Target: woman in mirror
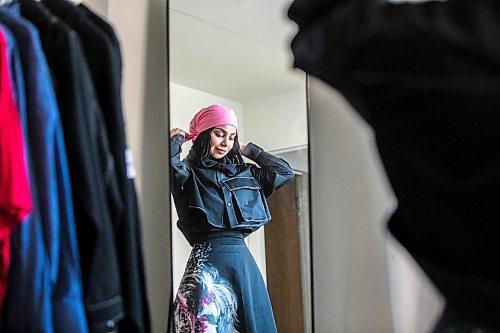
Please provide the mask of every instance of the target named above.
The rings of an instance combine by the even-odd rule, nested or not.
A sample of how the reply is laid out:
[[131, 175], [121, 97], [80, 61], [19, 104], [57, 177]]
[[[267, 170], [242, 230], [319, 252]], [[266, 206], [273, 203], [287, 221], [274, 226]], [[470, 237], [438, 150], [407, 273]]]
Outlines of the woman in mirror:
[[[271, 218], [266, 199], [273, 191], [294, 179], [294, 173], [288, 163], [251, 143], [244, 145], [238, 142], [237, 118], [233, 110], [220, 105], [212, 105], [200, 110], [191, 121], [189, 134], [178, 128], [170, 130], [171, 166], [171, 188], [179, 219], [177, 225], [193, 248], [190, 256], [174, 302], [174, 327], [176, 333], [193, 332], [206, 332], [271, 333], [277, 331], [268, 293], [259, 269], [244, 241], [245, 237], [267, 223]], [[193, 145], [185, 159], [181, 160], [181, 146], [187, 140], [193, 140]], [[258, 164], [244, 163], [242, 155]]]

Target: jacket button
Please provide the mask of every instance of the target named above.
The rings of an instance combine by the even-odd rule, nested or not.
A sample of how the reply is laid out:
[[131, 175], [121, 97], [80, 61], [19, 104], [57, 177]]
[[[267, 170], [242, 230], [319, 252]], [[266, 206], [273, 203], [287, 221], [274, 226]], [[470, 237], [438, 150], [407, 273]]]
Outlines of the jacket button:
[[231, 203], [229, 202], [226, 204], [229, 206], [231, 206]]

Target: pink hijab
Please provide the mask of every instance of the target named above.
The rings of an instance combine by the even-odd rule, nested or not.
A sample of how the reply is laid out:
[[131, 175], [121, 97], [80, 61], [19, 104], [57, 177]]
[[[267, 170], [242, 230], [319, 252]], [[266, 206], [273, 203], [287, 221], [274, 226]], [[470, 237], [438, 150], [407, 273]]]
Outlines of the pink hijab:
[[220, 105], [215, 104], [204, 108], [197, 112], [191, 121], [189, 130], [190, 132], [185, 139], [186, 141], [191, 140], [195, 141], [199, 134], [208, 129], [220, 125], [233, 125], [237, 130], [237, 118], [235, 112], [231, 109], [227, 107]]

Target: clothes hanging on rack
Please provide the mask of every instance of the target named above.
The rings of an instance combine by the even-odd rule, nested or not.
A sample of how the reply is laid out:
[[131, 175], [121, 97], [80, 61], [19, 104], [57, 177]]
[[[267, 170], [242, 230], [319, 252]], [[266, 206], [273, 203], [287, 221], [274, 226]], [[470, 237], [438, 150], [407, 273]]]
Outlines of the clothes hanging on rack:
[[112, 207], [113, 220], [116, 224], [116, 245], [118, 249], [123, 297], [126, 317], [123, 321], [119, 331], [130, 332], [146, 332], [150, 331], [149, 314], [145, 289], [144, 270], [140, 230], [139, 214], [133, 177], [134, 171], [127, 161], [129, 151], [127, 147], [121, 100], [122, 62], [119, 42], [111, 26], [87, 7], [82, 5], [76, 6], [64, 0], [44, 0], [44, 4], [56, 15], [77, 32], [83, 44], [85, 53], [109, 134], [111, 149], [115, 161], [122, 203], [122, 207]]
[[[6, 332], [150, 332], [141, 243], [139, 214], [132, 171], [129, 164], [121, 102], [121, 53], [118, 39], [111, 25], [83, 5], [76, 6], [69, 2], [21, 0], [16, 5], [0, 9], [0, 23], [12, 30], [16, 55], [10, 58], [16, 66], [12, 65], [14, 91], [24, 133], [28, 133], [25, 146], [34, 208], [21, 227], [12, 234], [13, 253], [8, 294], [3, 313], [2, 329]], [[18, 320], [29, 313], [29, 320]], [[68, 11], [61, 16], [61, 8]]]
[[[55, 331], [88, 332], [83, 305], [83, 294], [80, 281], [80, 270], [65, 145], [57, 106], [47, 65], [36, 30], [31, 23], [20, 17], [18, 7], [0, 8], [0, 20], [12, 33], [18, 45], [24, 80], [24, 91], [18, 93], [25, 96], [25, 115], [20, 116], [26, 123], [29, 146], [30, 161], [29, 166], [31, 170], [30, 181], [32, 195], [36, 197], [33, 214], [12, 235], [11, 267], [8, 293], [3, 316], [3, 330], [9, 332], [34, 332], [38, 331], [51, 332]], [[27, 313], [31, 313], [30, 320], [20, 320]]]
[[59, 104], [67, 144], [72, 147], [68, 151], [73, 189], [74, 202], [84, 287], [87, 317], [90, 329], [99, 331], [106, 330], [111, 321], [117, 322], [125, 317], [121, 297], [121, 286], [113, 224], [109, 206], [122, 206], [117, 183], [114, 160], [110, 152], [108, 137], [101, 111], [80, 41], [76, 33], [56, 17], [41, 4], [33, 1], [20, 1], [22, 14], [33, 22], [39, 30], [41, 39], [54, 80], [54, 84]]
[[[115, 84], [114, 102], [115, 107], [112, 112], [111, 131], [116, 134], [115, 149], [115, 157], [121, 166], [120, 179], [121, 190], [125, 193], [124, 199], [126, 211], [123, 217], [122, 229], [118, 238], [118, 247], [124, 251], [120, 253], [120, 266], [122, 270], [126, 310], [128, 321], [122, 325], [127, 327], [126, 332], [150, 332], [150, 321], [144, 269], [143, 254], [141, 239], [140, 219], [135, 186], [133, 180], [135, 173], [131, 152], [127, 147], [125, 127], [121, 102], [122, 61], [120, 43], [114, 30], [110, 24], [83, 4], [77, 8], [86, 14], [87, 18], [108, 36], [108, 43], [112, 52], [112, 61], [115, 65], [113, 70], [110, 74], [118, 84]], [[136, 327], [131, 329], [128, 327]]]

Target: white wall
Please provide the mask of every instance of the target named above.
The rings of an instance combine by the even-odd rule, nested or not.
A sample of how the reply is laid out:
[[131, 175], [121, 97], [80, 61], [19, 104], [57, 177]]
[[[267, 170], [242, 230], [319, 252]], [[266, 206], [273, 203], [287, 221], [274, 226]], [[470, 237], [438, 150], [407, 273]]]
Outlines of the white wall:
[[397, 240], [390, 236], [387, 244], [388, 264], [392, 314], [394, 330], [397, 333], [427, 333], [431, 331], [444, 306], [444, 301], [420, 267], [416, 264], [411, 256]]
[[308, 140], [307, 133], [307, 112], [305, 82], [304, 76], [304, 87], [305, 88], [244, 103], [245, 125], [245, 132], [249, 140], [253, 141], [264, 149], [271, 152], [293, 150], [307, 147]]
[[388, 333], [392, 331], [385, 243], [386, 238], [385, 221], [391, 205], [391, 192], [374, 149], [372, 134], [365, 124], [352, 112], [350, 107], [340, 95], [319, 81], [312, 79], [310, 88], [310, 125], [311, 173], [313, 260], [314, 319], [316, 332], [355, 333], [367, 332], [374, 333]]
[[313, 260], [314, 315], [316, 332], [424, 333], [428, 332], [441, 308], [441, 300], [429, 282], [409, 255], [386, 231], [386, 222], [396, 203], [376, 149], [372, 131], [338, 92], [318, 80], [311, 79], [310, 93], [311, 173]]
[[86, 0], [81, 2], [88, 6], [90, 7], [90, 8], [104, 17], [107, 17], [108, 11], [108, 0]]

